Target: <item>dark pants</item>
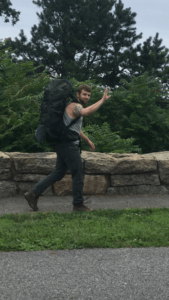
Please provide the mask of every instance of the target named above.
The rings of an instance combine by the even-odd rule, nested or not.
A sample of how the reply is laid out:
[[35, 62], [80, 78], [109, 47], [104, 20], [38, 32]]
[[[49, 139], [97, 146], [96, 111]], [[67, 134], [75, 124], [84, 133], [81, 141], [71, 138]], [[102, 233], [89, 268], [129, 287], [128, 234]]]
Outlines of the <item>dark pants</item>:
[[75, 145], [70, 142], [65, 142], [67, 143], [58, 143], [56, 147], [57, 157], [56, 166], [54, 171], [45, 178], [36, 184], [33, 189], [34, 193], [39, 195], [42, 194], [45, 189], [54, 183], [61, 180], [65, 175], [68, 169], [69, 171], [70, 169], [72, 176], [72, 184], [73, 196], [73, 200], [72, 205], [76, 205], [83, 202], [84, 201], [83, 196], [83, 189], [85, 173], [83, 169], [83, 166], [81, 157], [80, 152], [78, 146]]

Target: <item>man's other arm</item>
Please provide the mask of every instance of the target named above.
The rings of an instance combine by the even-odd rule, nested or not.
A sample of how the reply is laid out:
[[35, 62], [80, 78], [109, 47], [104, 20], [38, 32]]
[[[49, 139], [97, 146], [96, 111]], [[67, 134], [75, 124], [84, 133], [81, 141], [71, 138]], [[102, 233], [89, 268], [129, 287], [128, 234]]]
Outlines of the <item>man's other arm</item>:
[[95, 150], [95, 145], [89, 140], [85, 134], [81, 131], [80, 134], [80, 138], [84, 141], [90, 146], [90, 150], [93, 151]]
[[81, 131], [80, 134], [80, 138], [87, 143], [89, 142], [89, 140], [87, 136]]

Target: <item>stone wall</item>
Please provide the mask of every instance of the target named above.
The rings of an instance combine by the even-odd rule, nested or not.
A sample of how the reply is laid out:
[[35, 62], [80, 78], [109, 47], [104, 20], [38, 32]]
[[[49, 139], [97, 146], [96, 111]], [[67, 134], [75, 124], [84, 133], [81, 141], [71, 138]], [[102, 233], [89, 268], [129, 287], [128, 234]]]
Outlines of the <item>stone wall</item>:
[[[85, 172], [85, 177], [83, 193], [85, 195], [135, 195], [158, 194], [169, 194], [169, 151], [164, 152], [152, 153], [143, 155], [133, 154], [99, 153], [95, 152], [82, 151], [81, 155]], [[44, 178], [55, 169], [57, 155], [54, 152], [40, 153], [0, 152], [0, 198], [21, 195], [32, 189], [35, 184]], [[68, 171], [64, 178], [60, 181], [47, 188], [42, 195], [59, 195], [63, 196], [68, 195], [72, 195], [72, 179], [70, 171]]]

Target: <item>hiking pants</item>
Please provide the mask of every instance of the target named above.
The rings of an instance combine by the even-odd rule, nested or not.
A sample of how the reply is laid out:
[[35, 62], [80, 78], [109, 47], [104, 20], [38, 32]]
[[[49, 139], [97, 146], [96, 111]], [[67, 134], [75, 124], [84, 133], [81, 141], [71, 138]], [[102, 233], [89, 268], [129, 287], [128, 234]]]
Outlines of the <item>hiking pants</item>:
[[72, 178], [73, 202], [72, 203], [74, 206], [83, 202], [84, 201], [83, 196], [83, 189], [85, 173], [83, 169], [83, 165], [80, 153], [78, 146], [74, 144], [71, 142], [68, 142], [64, 143], [58, 143], [56, 147], [57, 157], [56, 166], [54, 171], [45, 178], [36, 184], [33, 188], [34, 193], [38, 195], [42, 194], [45, 189], [54, 183], [61, 180], [65, 175], [67, 171], [67, 170], [71, 170]]

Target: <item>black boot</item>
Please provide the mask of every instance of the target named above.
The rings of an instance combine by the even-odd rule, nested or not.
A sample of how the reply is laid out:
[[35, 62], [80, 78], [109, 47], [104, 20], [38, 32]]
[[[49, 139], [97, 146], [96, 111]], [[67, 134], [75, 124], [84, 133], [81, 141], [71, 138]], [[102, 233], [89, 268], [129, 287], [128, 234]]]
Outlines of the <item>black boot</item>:
[[73, 208], [73, 212], [80, 211], [93, 211], [93, 209], [91, 209], [84, 205], [83, 202], [79, 204], [74, 206]]
[[33, 210], [37, 211], [38, 209], [37, 205], [38, 199], [40, 195], [35, 194], [33, 191], [29, 191], [31, 192], [26, 192], [24, 195], [26, 200], [27, 200], [29, 205]]

